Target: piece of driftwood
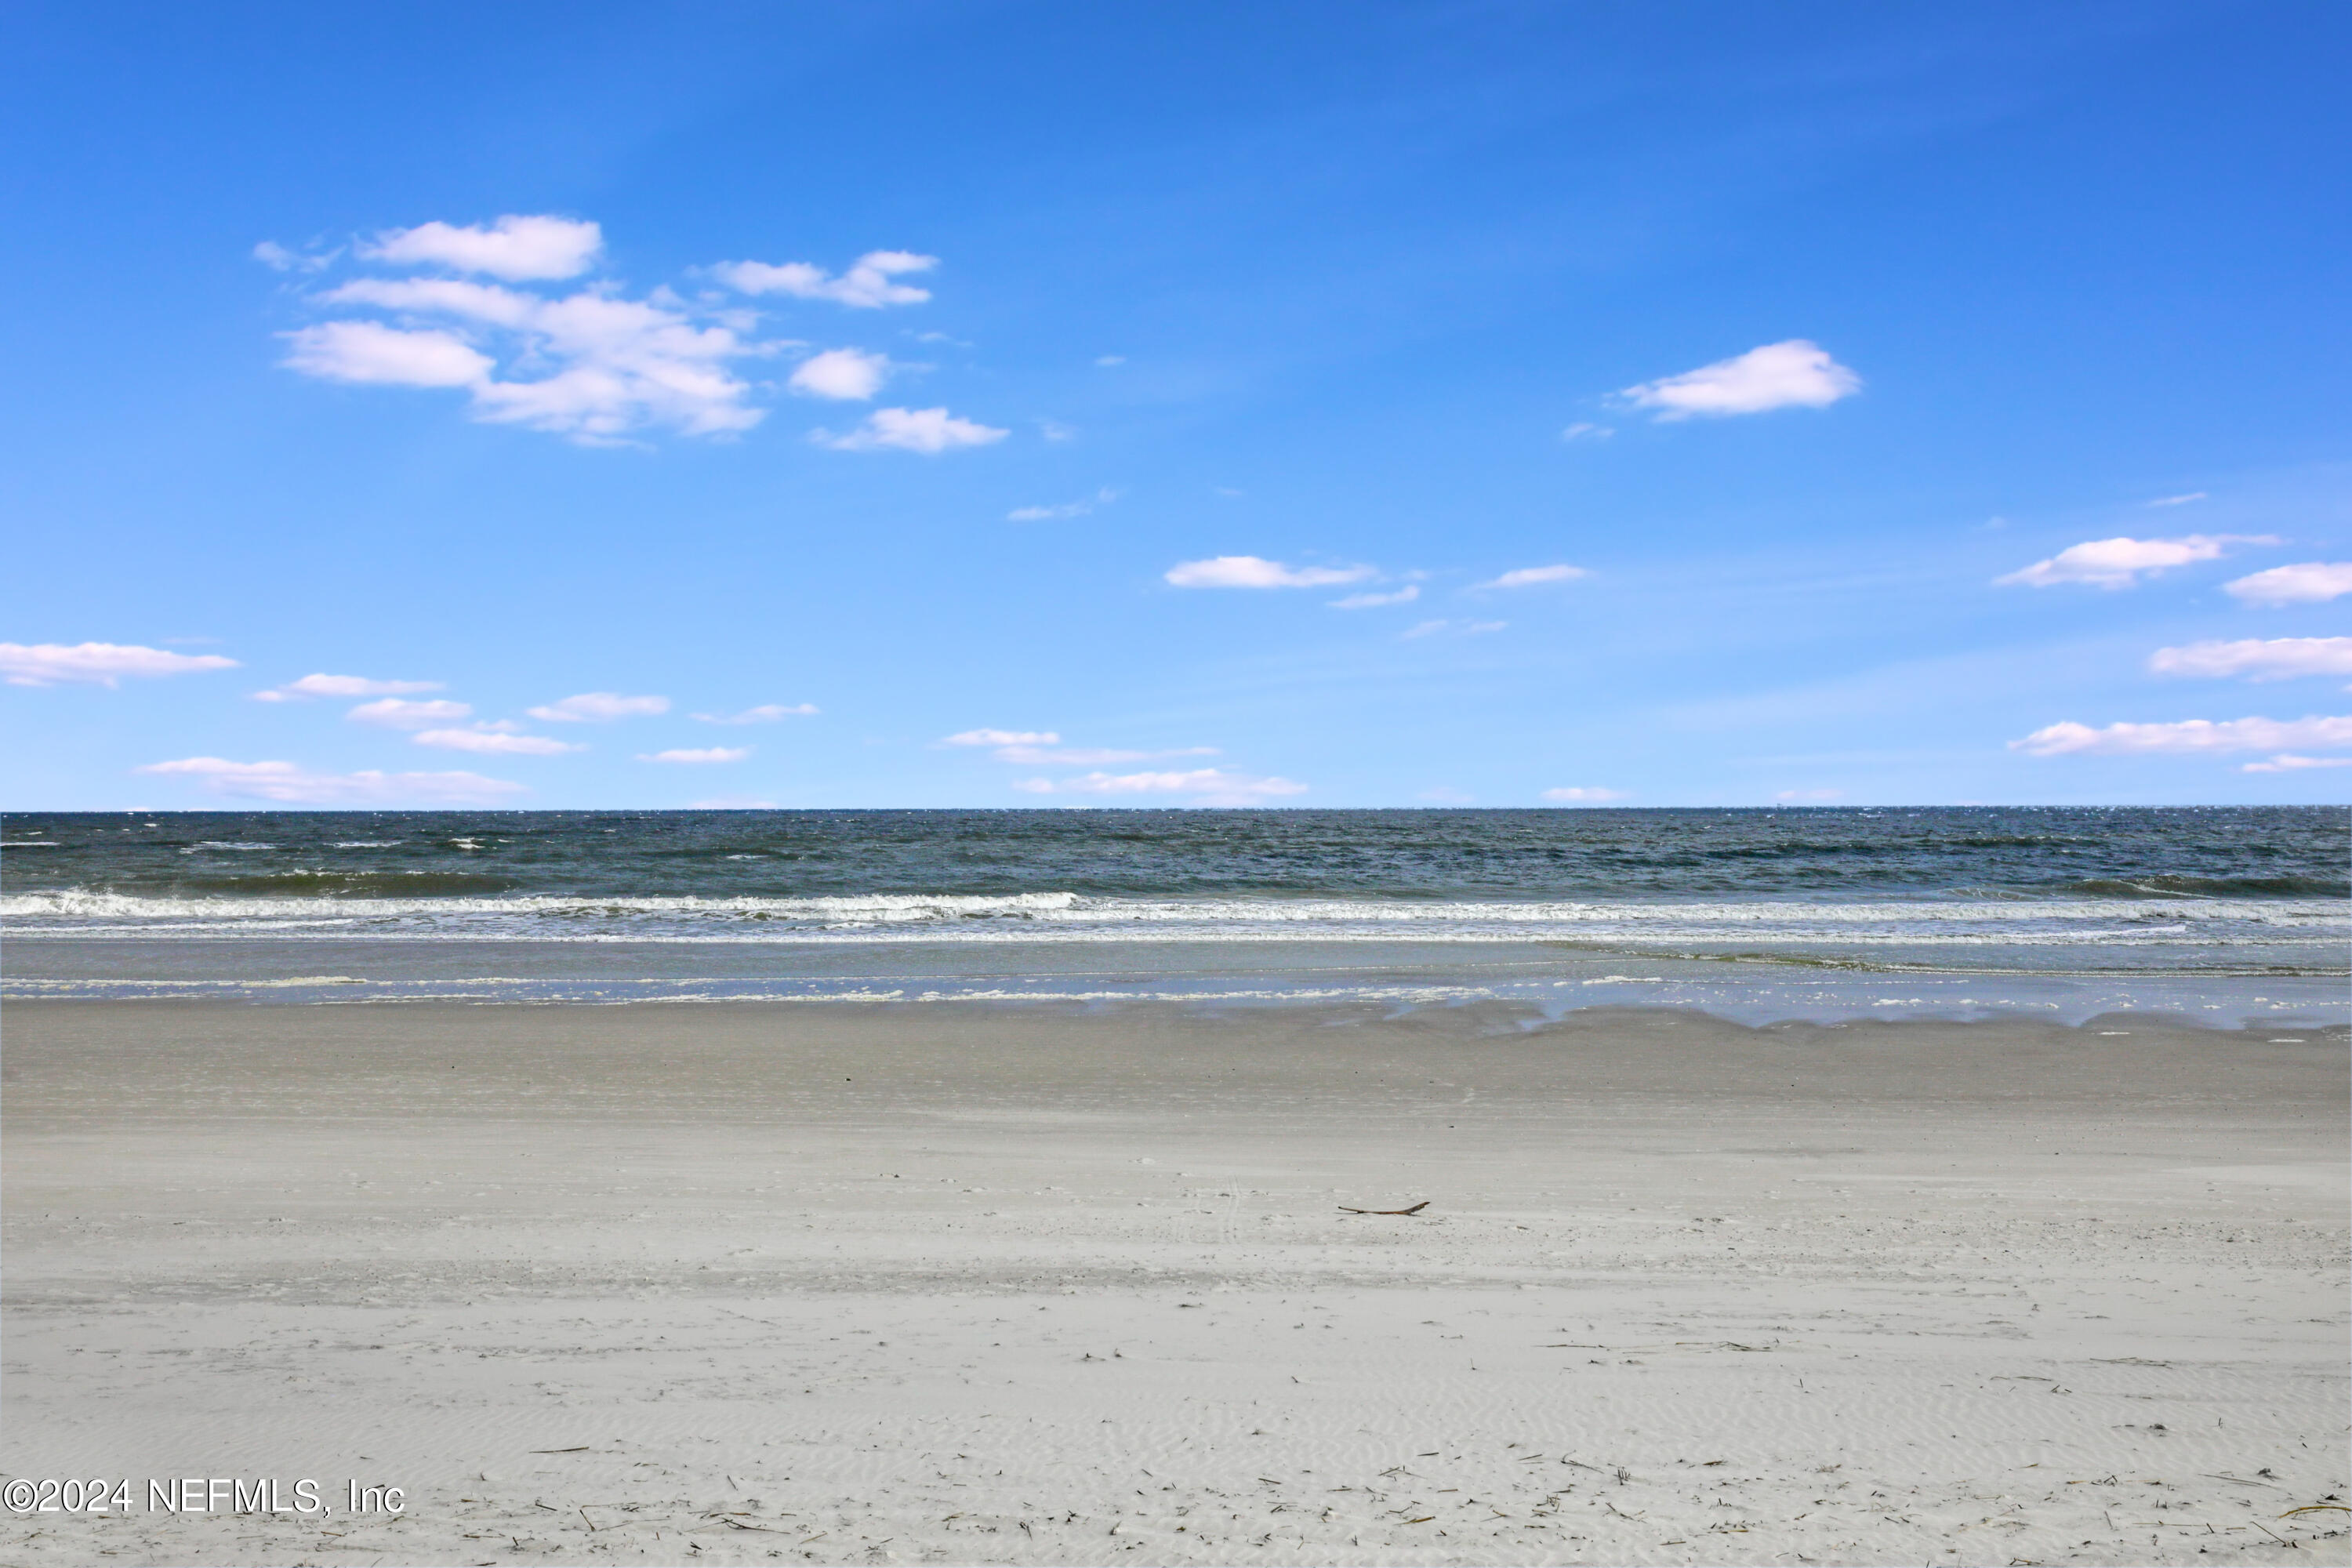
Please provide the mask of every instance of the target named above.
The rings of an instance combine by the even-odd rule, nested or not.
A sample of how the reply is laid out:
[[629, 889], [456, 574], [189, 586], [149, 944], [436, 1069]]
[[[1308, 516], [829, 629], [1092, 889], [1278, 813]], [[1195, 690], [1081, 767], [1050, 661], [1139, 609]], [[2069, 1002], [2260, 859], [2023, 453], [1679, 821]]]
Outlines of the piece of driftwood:
[[1376, 1210], [1339, 1205], [1341, 1212], [1357, 1215], [1408, 1216], [1415, 1215], [1429, 1205], [1430, 1200], [1424, 1200], [1409, 1207], [1392, 1210]]

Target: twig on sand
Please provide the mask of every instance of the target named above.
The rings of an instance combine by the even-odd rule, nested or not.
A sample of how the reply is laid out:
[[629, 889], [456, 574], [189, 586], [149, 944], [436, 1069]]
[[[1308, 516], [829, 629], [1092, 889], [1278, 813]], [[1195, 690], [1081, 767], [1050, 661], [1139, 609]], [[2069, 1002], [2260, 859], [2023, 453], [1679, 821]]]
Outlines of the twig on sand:
[[1391, 1210], [1379, 1210], [1339, 1205], [1340, 1212], [1357, 1215], [1377, 1215], [1409, 1216], [1416, 1214], [1429, 1205], [1430, 1200], [1424, 1200], [1409, 1207]]
[[2335, 1503], [2323, 1503], [2305, 1506], [2290, 1510], [2277, 1517], [2284, 1519], [2309, 1512], [2332, 1510], [2352, 1512], [2352, 1506]]

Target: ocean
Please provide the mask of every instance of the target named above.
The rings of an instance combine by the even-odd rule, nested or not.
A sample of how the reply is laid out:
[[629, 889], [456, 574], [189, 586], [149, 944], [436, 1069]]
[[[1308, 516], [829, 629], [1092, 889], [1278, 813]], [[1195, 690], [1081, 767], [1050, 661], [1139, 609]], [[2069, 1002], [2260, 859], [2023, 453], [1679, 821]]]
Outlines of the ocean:
[[2352, 815], [2341, 808], [1983, 808], [1768, 810], [767, 811], [10, 814], [0, 825], [0, 994], [11, 998], [209, 996], [283, 1002], [996, 998], [1095, 1002], [1142, 995], [1240, 1005], [1308, 998], [1407, 1005], [1490, 997], [1530, 1002], [1548, 1012], [1604, 1005], [1693, 1006], [1747, 1021], [2021, 1014], [2076, 1021], [2119, 1010], [2164, 1011], [2221, 1025], [2345, 1022], [2352, 907]]

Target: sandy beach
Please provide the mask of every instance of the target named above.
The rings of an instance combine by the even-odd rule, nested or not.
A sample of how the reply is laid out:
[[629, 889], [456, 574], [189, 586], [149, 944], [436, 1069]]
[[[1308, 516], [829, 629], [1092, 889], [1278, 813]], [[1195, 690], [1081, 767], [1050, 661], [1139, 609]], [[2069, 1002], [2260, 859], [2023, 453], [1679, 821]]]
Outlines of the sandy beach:
[[[2221, 1032], [2136, 1016], [2050, 1023], [1735, 1026], [1696, 1014], [1622, 1009], [1542, 1019], [1507, 1005], [1418, 1011], [889, 1005], [289, 1006], [11, 1003], [5, 1018], [5, 1474], [134, 1479], [139, 1507], [0, 1519], [12, 1563], [961, 1562], [1055, 1563], [2346, 1563], [2347, 1057], [2342, 1028]], [[316, 1479], [322, 1514], [151, 1510], [147, 1478]], [[352, 1513], [346, 1484], [401, 1488], [403, 1512]]]

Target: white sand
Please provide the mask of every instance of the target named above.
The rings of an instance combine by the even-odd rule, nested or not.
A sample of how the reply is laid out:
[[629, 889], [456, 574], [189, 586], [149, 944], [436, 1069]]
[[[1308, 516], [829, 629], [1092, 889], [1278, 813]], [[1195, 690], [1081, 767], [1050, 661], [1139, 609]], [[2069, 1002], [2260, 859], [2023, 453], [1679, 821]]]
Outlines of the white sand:
[[[6, 1475], [137, 1478], [301, 1478], [404, 1488], [397, 1520], [149, 1513], [0, 1519], [8, 1563], [1008, 1562], [1069, 1563], [2346, 1563], [2347, 1502], [2347, 1083], [2344, 1032], [2217, 1035], [2149, 1021], [1748, 1030], [1690, 1016], [1601, 1012], [1528, 1033], [1501, 1007], [1376, 1019], [1284, 1009], [1204, 1019], [1163, 1007], [1091, 1015], [1010, 1008], [246, 1006], [41, 1003], [6, 1014], [5, 1440]], [[1339, 1213], [1426, 1200], [1418, 1218]]]

